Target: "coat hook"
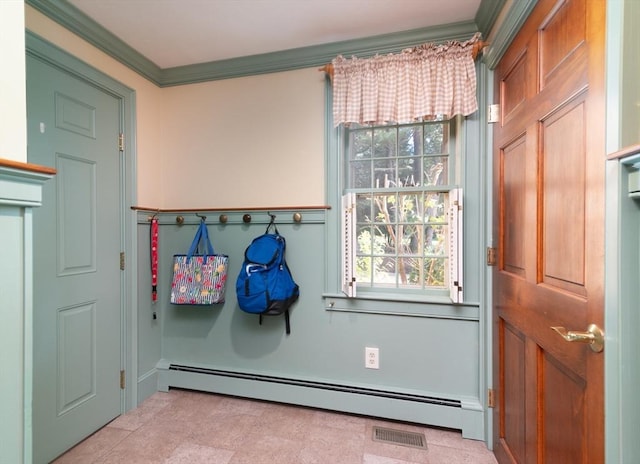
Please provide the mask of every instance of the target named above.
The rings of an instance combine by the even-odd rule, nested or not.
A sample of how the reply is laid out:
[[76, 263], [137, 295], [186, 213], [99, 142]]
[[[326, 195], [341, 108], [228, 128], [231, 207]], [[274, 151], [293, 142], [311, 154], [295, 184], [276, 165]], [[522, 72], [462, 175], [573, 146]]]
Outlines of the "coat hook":
[[227, 223], [228, 219], [228, 216], [225, 214], [220, 214], [219, 218], [219, 222], [224, 224]]
[[301, 213], [297, 212], [293, 214], [293, 218], [294, 222], [299, 223], [302, 221], [302, 217]]
[[202, 220], [202, 221], [206, 221], [206, 219], [207, 217], [203, 215], [198, 214], [200, 213], [196, 213], [194, 214]]
[[178, 225], [182, 225], [184, 222], [184, 217], [182, 216], [176, 216], [176, 222]]
[[244, 223], [250, 223], [251, 221], [251, 215], [249, 214], [244, 214], [242, 219]]
[[150, 222], [157, 218], [158, 215], [160, 211], [159, 208], [152, 216], [148, 216], [147, 221]]
[[276, 215], [269, 212], [266, 213], [270, 216], [269, 228], [271, 225], [275, 225], [275, 223]]

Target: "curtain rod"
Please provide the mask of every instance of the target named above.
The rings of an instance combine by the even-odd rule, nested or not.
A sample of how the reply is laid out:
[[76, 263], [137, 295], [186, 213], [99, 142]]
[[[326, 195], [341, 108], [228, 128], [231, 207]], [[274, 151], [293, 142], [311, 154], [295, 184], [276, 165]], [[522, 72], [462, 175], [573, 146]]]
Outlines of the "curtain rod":
[[[486, 47], [491, 43], [479, 40], [473, 45], [472, 55], [474, 62], [477, 57]], [[318, 71], [322, 71], [328, 74], [331, 80], [333, 79], [334, 69], [332, 63], [328, 63], [318, 69]]]

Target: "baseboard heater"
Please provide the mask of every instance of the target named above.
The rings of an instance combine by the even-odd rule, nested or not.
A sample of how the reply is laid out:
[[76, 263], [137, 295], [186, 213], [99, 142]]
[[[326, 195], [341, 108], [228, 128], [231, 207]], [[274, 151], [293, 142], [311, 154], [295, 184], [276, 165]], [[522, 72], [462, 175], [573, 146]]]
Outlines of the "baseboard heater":
[[458, 408], [462, 407], [461, 401], [452, 399], [442, 398], [382, 390], [314, 381], [247, 373], [220, 370], [194, 367], [190, 366], [171, 364], [169, 370], [210, 375], [223, 377], [257, 381], [325, 390], [347, 393], [366, 395], [377, 397], [430, 404]]

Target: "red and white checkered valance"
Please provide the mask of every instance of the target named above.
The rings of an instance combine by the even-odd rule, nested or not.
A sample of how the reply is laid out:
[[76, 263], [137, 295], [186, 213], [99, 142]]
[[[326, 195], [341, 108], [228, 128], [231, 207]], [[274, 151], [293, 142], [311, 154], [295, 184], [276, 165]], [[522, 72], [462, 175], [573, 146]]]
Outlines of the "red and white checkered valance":
[[412, 122], [442, 116], [449, 118], [459, 114], [467, 116], [477, 110], [476, 87], [476, 76], [474, 60], [480, 37], [479, 33], [468, 41], [462, 42], [453, 41], [438, 45], [426, 44], [404, 50], [398, 54], [379, 55], [366, 59], [337, 57], [332, 61], [333, 73], [333, 116], [335, 127], [342, 123], [377, 124]]

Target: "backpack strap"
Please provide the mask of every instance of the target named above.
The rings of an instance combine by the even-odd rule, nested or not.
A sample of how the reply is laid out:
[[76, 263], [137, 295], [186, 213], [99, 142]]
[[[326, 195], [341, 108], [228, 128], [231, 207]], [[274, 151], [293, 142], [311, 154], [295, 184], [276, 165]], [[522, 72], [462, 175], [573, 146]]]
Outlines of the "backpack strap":
[[284, 313], [286, 328], [286, 334], [289, 335], [290, 333], [290, 322], [289, 313], [289, 309], [286, 309]]
[[[290, 335], [291, 330], [290, 329], [290, 324], [289, 309], [286, 309], [283, 314], [284, 314], [286, 329], [286, 335]], [[263, 314], [259, 314], [259, 324], [262, 325], [263, 318]]]
[[276, 225], [275, 223], [275, 219], [276, 217], [274, 214], [270, 213], [268, 213], [270, 217], [270, 221], [268, 225], [267, 226], [265, 233], [268, 234], [271, 227], [273, 227], [275, 234], [280, 235]]
[[[279, 266], [286, 266], [285, 255], [286, 242], [283, 236], [280, 235], [275, 223], [276, 215], [269, 212], [270, 221], [266, 229], [265, 234], [269, 234], [272, 226], [274, 230], [274, 233], [282, 239], [283, 247], [282, 253], [279, 254], [279, 260], [277, 264]], [[291, 331], [290, 326], [290, 321], [289, 310], [288, 308], [284, 310], [284, 315], [286, 327], [286, 334], [289, 335]], [[259, 324], [262, 326], [263, 314], [259, 314]]]

